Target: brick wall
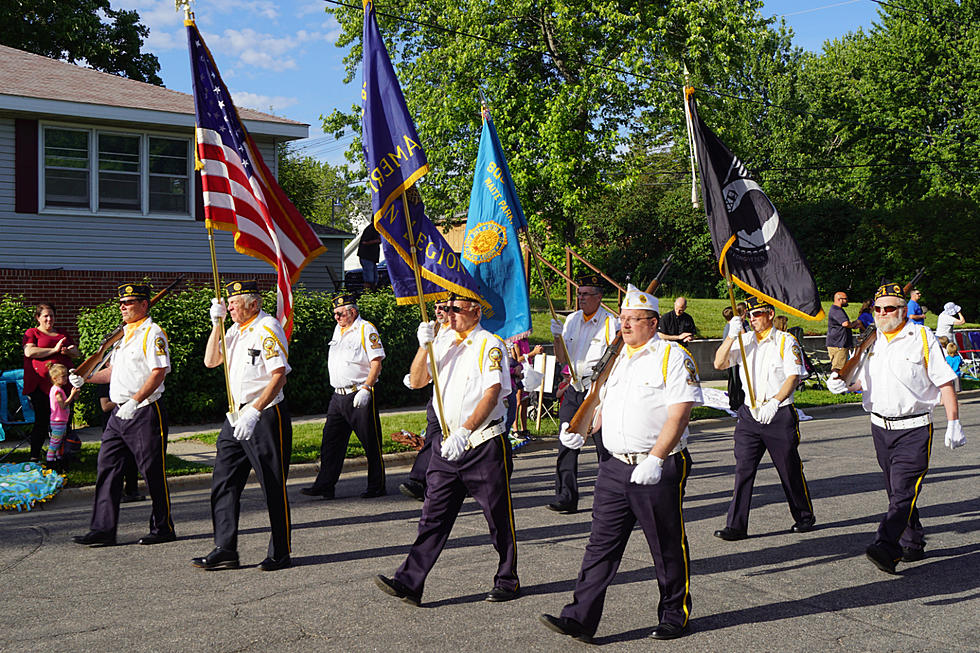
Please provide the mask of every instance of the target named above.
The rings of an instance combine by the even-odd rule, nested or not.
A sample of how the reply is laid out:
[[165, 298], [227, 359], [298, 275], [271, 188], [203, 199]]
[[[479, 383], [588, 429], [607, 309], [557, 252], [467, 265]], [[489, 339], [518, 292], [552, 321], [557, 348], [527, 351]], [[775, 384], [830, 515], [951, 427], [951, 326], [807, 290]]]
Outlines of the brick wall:
[[[96, 306], [117, 296], [117, 286], [123, 283], [149, 278], [155, 291], [163, 289], [179, 276], [183, 276], [185, 280], [181, 287], [212, 287], [213, 283], [211, 273], [199, 273], [159, 272], [149, 273], [136, 271], [123, 272], [49, 270], [31, 270], [0, 268], [0, 294], [25, 297], [28, 306], [43, 302], [54, 305], [57, 313], [55, 325], [65, 330], [77, 341], [76, 317], [80, 308]], [[260, 288], [264, 291], [275, 287], [276, 278], [274, 274], [250, 276], [258, 280]]]

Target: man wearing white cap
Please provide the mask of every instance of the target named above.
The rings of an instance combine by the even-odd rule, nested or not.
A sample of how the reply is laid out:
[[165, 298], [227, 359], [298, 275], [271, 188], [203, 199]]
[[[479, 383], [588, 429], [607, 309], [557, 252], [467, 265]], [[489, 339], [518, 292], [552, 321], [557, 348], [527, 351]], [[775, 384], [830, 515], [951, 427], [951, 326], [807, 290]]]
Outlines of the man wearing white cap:
[[[659, 318], [657, 298], [630, 285], [620, 315], [624, 344], [600, 393], [600, 400], [592, 430], [602, 427], [604, 445], [609, 455], [601, 461], [595, 485], [591, 533], [571, 603], [565, 606], [559, 617], [545, 614], [539, 618], [547, 628], [585, 642], [591, 641], [601, 617], [606, 591], [615, 575], [635, 523], [639, 522], [650, 547], [661, 597], [658, 609], [659, 624], [652, 635], [654, 639], [673, 639], [686, 633], [692, 605], [689, 589], [689, 549], [685, 533], [681, 504], [692, 461], [687, 449], [688, 425], [692, 408], [703, 400], [695, 362], [678, 343], [664, 341], [657, 336]], [[563, 424], [560, 440], [568, 448], [581, 448], [584, 435], [567, 431], [567, 424]]]
[[936, 338], [945, 337], [952, 340], [953, 334], [952, 335], [953, 326], [960, 326], [965, 324], [965, 319], [961, 313], [961, 307], [952, 302], [947, 302], [942, 313], [937, 317], [937, 327], [935, 332]]

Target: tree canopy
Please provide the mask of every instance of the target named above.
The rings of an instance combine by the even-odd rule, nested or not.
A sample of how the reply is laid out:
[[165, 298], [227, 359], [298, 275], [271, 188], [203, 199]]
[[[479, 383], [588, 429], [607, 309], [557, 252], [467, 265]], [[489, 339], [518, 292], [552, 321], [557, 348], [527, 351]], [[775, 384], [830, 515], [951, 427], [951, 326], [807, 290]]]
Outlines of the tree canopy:
[[160, 66], [156, 56], [142, 51], [143, 41], [150, 32], [141, 22], [136, 10], [112, 10], [109, 0], [4, 0], [0, 5], [0, 44], [72, 63], [84, 63], [98, 70], [157, 85], [164, 84], [158, 73]]
[[352, 174], [346, 166], [333, 166], [308, 156], [301, 156], [290, 149], [289, 145], [280, 145], [277, 151], [278, 161], [278, 182], [302, 216], [313, 222], [343, 229], [353, 229], [353, 218], [362, 215], [370, 215], [370, 201], [363, 186], [356, 183]]

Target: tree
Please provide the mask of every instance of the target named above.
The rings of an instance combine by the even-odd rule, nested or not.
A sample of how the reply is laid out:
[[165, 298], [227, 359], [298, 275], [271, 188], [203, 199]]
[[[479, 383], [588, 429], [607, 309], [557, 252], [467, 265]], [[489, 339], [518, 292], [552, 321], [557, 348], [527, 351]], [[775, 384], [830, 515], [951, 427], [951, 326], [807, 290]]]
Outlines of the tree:
[[[478, 88], [485, 92], [525, 210], [539, 238], [578, 245], [583, 214], [603, 198], [611, 182], [638, 176], [642, 171], [624, 167], [622, 152], [636, 132], [684, 136], [682, 93], [685, 63], [696, 82], [738, 91], [745, 87], [741, 71], [762, 69], [776, 76], [791, 50], [784, 30], [773, 32], [759, 12], [760, 0], [707, 0], [652, 3], [644, 0], [511, 0], [505, 3], [488, 0], [404, 0], [378, 8], [378, 18], [433, 171], [424, 178], [423, 194], [432, 216], [450, 216], [465, 213], [480, 131]], [[352, 48], [346, 60], [348, 83], [359, 75], [362, 11], [345, 8], [331, 9], [344, 29], [337, 44]], [[334, 112], [324, 122], [326, 132], [360, 128], [360, 106], [348, 113]], [[351, 162], [360, 161], [360, 144], [355, 141], [348, 153]], [[385, 15], [388, 8], [403, 20]]]
[[141, 52], [143, 41], [150, 31], [141, 22], [136, 10], [112, 10], [108, 0], [6, 0], [0, 4], [0, 44], [56, 59], [82, 63], [98, 70], [157, 85], [164, 84], [158, 74], [160, 67], [157, 57], [150, 53]]
[[334, 166], [309, 157], [298, 156], [284, 144], [277, 149], [278, 165], [278, 181], [287, 195], [302, 215], [310, 221], [343, 229], [351, 229], [360, 216], [371, 215], [370, 200], [363, 185], [355, 183], [353, 174], [345, 166]]

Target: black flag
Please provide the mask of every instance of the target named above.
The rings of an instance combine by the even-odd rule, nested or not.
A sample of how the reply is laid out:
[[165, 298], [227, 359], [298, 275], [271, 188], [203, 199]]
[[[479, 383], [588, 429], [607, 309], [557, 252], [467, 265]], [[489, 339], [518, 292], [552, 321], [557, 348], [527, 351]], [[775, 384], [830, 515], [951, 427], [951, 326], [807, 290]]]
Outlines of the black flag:
[[692, 134], [701, 181], [702, 193], [714, 250], [721, 272], [726, 258], [733, 281], [747, 292], [763, 299], [792, 315], [811, 320], [819, 320], [824, 318], [813, 276], [795, 240], [781, 221], [776, 208], [742, 163], [703, 122], [698, 116], [693, 97], [693, 87], [685, 89], [689, 124]]

